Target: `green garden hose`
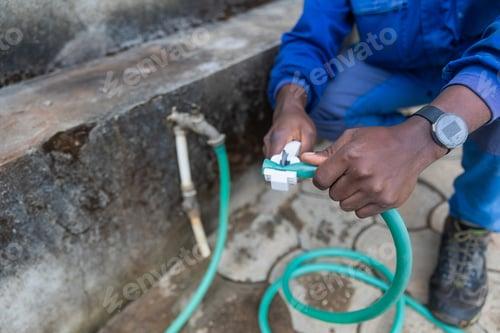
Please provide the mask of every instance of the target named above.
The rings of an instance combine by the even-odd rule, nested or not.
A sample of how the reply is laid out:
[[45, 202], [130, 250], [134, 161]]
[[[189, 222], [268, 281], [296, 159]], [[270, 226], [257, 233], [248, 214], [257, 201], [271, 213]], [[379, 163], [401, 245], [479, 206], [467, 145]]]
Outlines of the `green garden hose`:
[[[397, 306], [391, 332], [401, 332], [404, 324], [405, 305], [407, 305], [447, 333], [454, 333], [463, 332], [462, 330], [448, 325], [434, 318], [430, 311], [413, 298], [405, 293], [410, 278], [412, 267], [412, 252], [410, 239], [403, 220], [397, 210], [392, 209], [381, 214], [388, 227], [393, 238], [396, 249], [396, 271], [394, 276], [388, 268], [376, 260], [362, 253], [346, 249], [332, 248], [325, 248], [308, 251], [294, 258], [285, 269], [284, 274], [268, 287], [261, 301], [258, 314], [259, 326], [262, 333], [271, 333], [268, 317], [269, 308], [275, 295], [282, 290], [286, 300], [296, 309], [306, 315], [319, 320], [332, 323], [351, 324], [363, 322], [374, 318], [382, 314], [393, 305]], [[359, 280], [382, 290], [384, 294], [381, 298], [366, 308], [349, 312], [331, 312], [318, 309], [302, 303], [293, 295], [290, 286], [291, 280], [303, 275], [319, 272], [326, 272], [335, 273]], [[229, 166], [224, 145], [214, 147], [220, 171], [220, 194], [219, 225], [215, 249], [207, 271], [189, 303], [164, 333], [176, 333], [180, 331], [201, 302], [216, 274], [218, 264], [222, 254], [227, 236], [229, 212], [230, 186]], [[371, 268], [384, 278], [376, 277], [354, 267], [338, 263], [317, 261], [323, 258], [344, 258], [357, 261]], [[299, 178], [310, 178], [314, 175], [315, 167], [304, 163], [293, 165]], [[264, 166], [292, 171], [266, 160]]]
[[228, 231], [229, 210], [230, 196], [230, 172], [228, 159], [224, 143], [213, 147], [217, 158], [219, 170], [219, 180], [220, 184], [219, 193], [219, 220], [216, 243], [209, 266], [198, 287], [189, 302], [173, 322], [166, 330], [165, 333], [175, 333], [179, 332], [192, 315], [202, 301], [212, 282], [217, 273], [217, 268], [221, 258], [226, 242]]
[[[392, 209], [382, 214], [383, 219], [387, 223], [395, 244], [397, 257], [396, 272], [393, 276], [388, 268], [376, 260], [362, 253], [346, 249], [334, 248], [325, 248], [308, 251], [296, 257], [288, 264], [282, 277], [278, 278], [265, 292], [259, 308], [259, 325], [262, 333], [270, 333], [271, 329], [267, 318], [270, 305], [277, 292], [282, 289], [286, 300], [297, 310], [310, 317], [326, 322], [344, 324], [360, 323], [374, 318], [385, 312], [394, 304], [396, 305], [395, 317], [391, 329], [391, 333], [401, 332], [404, 324], [405, 310], [405, 305], [409, 306], [445, 332], [452, 333], [464, 332], [459, 329], [448, 325], [436, 319], [429, 310], [409, 295], [404, 294], [410, 277], [412, 264], [412, 254], [411, 245], [408, 233], [403, 221], [397, 210]], [[335, 273], [359, 280], [380, 289], [385, 292], [383, 296], [373, 304], [363, 309], [350, 312], [330, 312], [314, 308], [300, 302], [293, 296], [289, 285], [291, 280], [302, 275], [320, 272], [326, 272]], [[325, 258], [341, 258], [353, 260], [364, 264], [379, 273], [384, 279], [379, 278], [366, 273], [362, 270], [343, 264], [329, 262], [323, 263], [316, 261]]]

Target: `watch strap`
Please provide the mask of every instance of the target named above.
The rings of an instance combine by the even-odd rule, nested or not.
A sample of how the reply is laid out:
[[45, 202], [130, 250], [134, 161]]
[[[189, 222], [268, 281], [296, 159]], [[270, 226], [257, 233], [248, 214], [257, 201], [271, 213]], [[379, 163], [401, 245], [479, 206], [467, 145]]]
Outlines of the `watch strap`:
[[430, 122], [432, 124], [436, 123], [439, 118], [444, 112], [438, 108], [433, 106], [428, 105], [422, 108], [413, 115], [418, 116], [419, 116], [424, 118]]
[[[431, 124], [435, 124], [438, 120], [440, 116], [444, 114], [446, 112], [444, 112], [438, 108], [433, 106], [427, 105], [420, 109], [420, 110], [413, 114], [413, 116], [418, 116], [423, 118], [430, 122]], [[447, 155], [452, 150], [442, 144], [437, 138], [434, 132], [431, 129], [431, 136], [435, 143], [442, 147], [447, 149]]]

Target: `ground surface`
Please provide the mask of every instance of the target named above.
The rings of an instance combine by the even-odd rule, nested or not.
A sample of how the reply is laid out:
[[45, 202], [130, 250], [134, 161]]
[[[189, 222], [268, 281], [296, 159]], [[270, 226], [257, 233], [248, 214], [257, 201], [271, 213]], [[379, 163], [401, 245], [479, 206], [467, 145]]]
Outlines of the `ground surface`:
[[[259, 332], [257, 324], [257, 310], [260, 298], [268, 282], [275, 279], [289, 260], [299, 252], [312, 248], [328, 246], [346, 247], [364, 251], [393, 267], [394, 263], [394, 250], [387, 229], [378, 219], [359, 220], [352, 214], [342, 212], [325, 194], [318, 191], [307, 181], [286, 194], [271, 191], [263, 184], [257, 165], [246, 174], [236, 181], [233, 189], [231, 231], [224, 257], [220, 266], [219, 274], [204, 303], [183, 331], [196, 333], [245, 332]], [[409, 292], [425, 303], [427, 291], [427, 282], [435, 264], [442, 223], [447, 213], [446, 197], [452, 192], [452, 182], [455, 176], [460, 173], [460, 152], [456, 152], [431, 166], [421, 177], [414, 193], [401, 210], [410, 231], [414, 252], [414, 270]], [[146, 294], [128, 306], [122, 313], [115, 316], [101, 332], [135, 332], [161, 332], [172, 319], [186, 301], [206, 266], [206, 262], [199, 262], [181, 254], [177, 269], [171, 270]], [[361, 284], [334, 276], [316, 275], [299, 279], [293, 286], [296, 292], [301, 292], [310, 304], [338, 311], [352, 310], [368, 304], [379, 295], [377, 291]], [[369, 333], [387, 332], [392, 314], [359, 325], [341, 326], [322, 323], [306, 318], [295, 311], [288, 309], [279, 296], [273, 305], [270, 317], [274, 332], [333, 333]], [[468, 331], [473, 332], [500, 332], [500, 237], [493, 238], [489, 253], [490, 293], [486, 307], [478, 324]], [[408, 311], [404, 332], [439, 332], [413, 312]]]

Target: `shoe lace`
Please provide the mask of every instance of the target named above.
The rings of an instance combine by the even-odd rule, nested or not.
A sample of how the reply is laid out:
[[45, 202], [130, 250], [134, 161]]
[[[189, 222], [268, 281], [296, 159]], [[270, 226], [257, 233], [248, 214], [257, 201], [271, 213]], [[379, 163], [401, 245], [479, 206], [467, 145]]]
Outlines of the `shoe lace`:
[[483, 241], [486, 231], [470, 229], [466, 230], [456, 231], [453, 235], [451, 239], [447, 242], [446, 253], [448, 253], [448, 257], [446, 261], [448, 264], [445, 270], [447, 272], [446, 276], [457, 288], [470, 287], [473, 285], [474, 277], [478, 274], [477, 269], [476, 254], [482, 252], [484, 246]]

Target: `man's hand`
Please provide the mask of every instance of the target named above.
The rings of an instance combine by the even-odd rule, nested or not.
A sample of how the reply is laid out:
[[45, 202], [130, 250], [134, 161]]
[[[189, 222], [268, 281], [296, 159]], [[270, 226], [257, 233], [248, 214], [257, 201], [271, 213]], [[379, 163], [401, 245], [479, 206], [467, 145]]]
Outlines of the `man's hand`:
[[301, 141], [301, 152], [311, 151], [316, 139], [316, 129], [314, 124], [305, 111], [305, 107], [307, 99], [306, 93], [302, 87], [294, 85], [287, 85], [282, 88], [278, 95], [276, 109], [273, 118], [273, 125], [264, 138], [264, 152], [267, 157], [280, 153], [286, 144], [293, 140]]
[[346, 211], [355, 211], [358, 217], [365, 218], [399, 206], [405, 202], [415, 187], [419, 174], [434, 161], [446, 154], [446, 150], [434, 143], [430, 135], [430, 124], [424, 119], [417, 117], [412, 117], [403, 124], [392, 127], [377, 127], [359, 128], [347, 130], [335, 143], [325, 150], [317, 153], [308, 153], [302, 154], [302, 161], [320, 166], [313, 180], [314, 184], [321, 190], [329, 189], [330, 198], [335, 201], [339, 201], [342, 209]]

